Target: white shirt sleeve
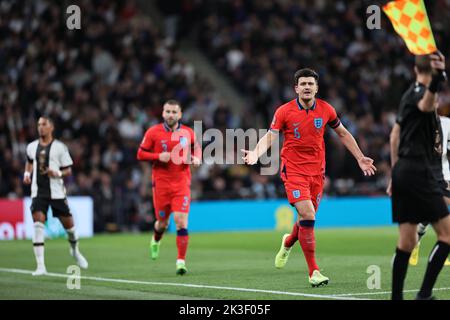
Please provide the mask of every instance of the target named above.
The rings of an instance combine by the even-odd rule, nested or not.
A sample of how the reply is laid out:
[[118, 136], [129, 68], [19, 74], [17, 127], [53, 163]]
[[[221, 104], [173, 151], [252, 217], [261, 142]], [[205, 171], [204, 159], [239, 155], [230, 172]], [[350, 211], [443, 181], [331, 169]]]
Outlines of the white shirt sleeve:
[[68, 167], [73, 165], [73, 161], [71, 157], [68, 149], [66, 145], [62, 143], [61, 142], [62, 148], [60, 155], [60, 167], [63, 168]]
[[26, 148], [26, 153], [27, 159], [29, 162], [33, 162], [34, 161], [34, 157], [32, 153], [32, 143], [29, 143]]

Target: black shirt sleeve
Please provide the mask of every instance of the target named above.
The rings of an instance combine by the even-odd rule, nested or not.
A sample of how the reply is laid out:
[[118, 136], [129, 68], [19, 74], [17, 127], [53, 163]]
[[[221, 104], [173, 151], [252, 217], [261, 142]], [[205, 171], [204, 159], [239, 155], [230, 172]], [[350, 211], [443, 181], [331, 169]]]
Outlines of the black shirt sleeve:
[[419, 113], [421, 112], [418, 107], [418, 103], [422, 98], [425, 92], [426, 87], [421, 84], [415, 84], [404, 94], [401, 100], [399, 108], [396, 119], [396, 123], [397, 123], [401, 126], [404, 120], [415, 113]]

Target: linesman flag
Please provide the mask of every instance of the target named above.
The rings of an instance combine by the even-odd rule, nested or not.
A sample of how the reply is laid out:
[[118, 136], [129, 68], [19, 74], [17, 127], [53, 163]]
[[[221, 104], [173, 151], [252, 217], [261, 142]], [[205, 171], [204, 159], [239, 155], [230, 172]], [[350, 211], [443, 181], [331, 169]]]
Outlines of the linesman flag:
[[391, 21], [395, 30], [404, 40], [410, 52], [416, 55], [425, 55], [437, 51], [437, 49], [426, 10], [423, 0], [399, 0], [395, 1], [392, 1], [383, 6], [383, 10]]

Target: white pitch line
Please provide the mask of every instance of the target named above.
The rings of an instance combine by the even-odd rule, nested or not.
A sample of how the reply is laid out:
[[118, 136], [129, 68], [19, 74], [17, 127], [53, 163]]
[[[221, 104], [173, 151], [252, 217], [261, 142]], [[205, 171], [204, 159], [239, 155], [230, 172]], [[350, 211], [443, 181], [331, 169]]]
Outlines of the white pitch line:
[[[119, 283], [136, 284], [146, 285], [165, 286], [183, 287], [198, 288], [213, 289], [235, 291], [243, 292], [264, 293], [278, 295], [300, 296], [304, 297], [339, 300], [367, 300], [353, 297], [344, 297], [332, 295], [324, 295], [282, 291], [255, 289], [245, 288], [227, 287], [206, 285], [163, 282], [152, 282], [133, 280], [128, 280], [120, 279], [85, 276], [80, 276], [80, 279], [91, 280], [95, 281]], [[32, 274], [32, 271], [28, 270], [18, 269], [0, 268], [0, 272], [16, 273], [23, 274]], [[56, 273], [47, 273], [46, 276], [66, 278], [73, 275]]]
[[[373, 292], [357, 293], [337, 294], [331, 295], [337, 297], [356, 296], [374, 295], [378, 295], [391, 294], [391, 291], [375, 291]], [[433, 291], [443, 291], [450, 290], [450, 287], [446, 288], [445, 287], [443, 288], [434, 288]], [[408, 290], [404, 290], [403, 292], [418, 292], [421, 290], [417, 289], [412, 289]]]

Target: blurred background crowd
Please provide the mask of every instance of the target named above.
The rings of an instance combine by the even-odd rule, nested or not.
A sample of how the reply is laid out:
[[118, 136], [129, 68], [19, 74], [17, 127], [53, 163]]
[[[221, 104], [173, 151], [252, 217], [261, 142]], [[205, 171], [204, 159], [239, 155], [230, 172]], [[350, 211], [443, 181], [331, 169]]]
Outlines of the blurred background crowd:
[[[184, 110], [183, 124], [192, 126], [194, 120], [203, 120], [203, 129], [217, 128], [223, 132], [228, 128], [268, 128], [276, 107], [295, 97], [292, 74], [299, 68], [308, 66], [317, 70], [320, 76], [319, 96], [335, 107], [343, 123], [355, 137], [364, 153], [374, 159], [379, 171], [376, 176], [367, 179], [362, 175], [356, 162], [331, 130], [326, 132], [327, 165], [325, 195], [383, 195], [390, 175], [389, 135], [401, 95], [413, 80], [413, 58], [382, 15], [380, 31], [366, 28], [366, 8], [375, 1], [237, 0], [231, 1], [182, 0], [153, 2], [166, 23], [159, 25], [141, 11], [142, 2], [130, 0], [114, 1], [72, 1], [81, 7], [82, 30], [67, 30], [66, 25], [66, 1], [22, 0], [2, 0], [0, 4], [0, 197], [19, 198], [29, 195], [29, 188], [22, 185], [26, 144], [37, 138], [37, 117], [41, 114], [51, 115], [56, 123], [57, 137], [67, 144], [74, 161], [73, 176], [65, 181], [69, 195], [90, 195], [94, 200], [95, 231], [142, 230], [149, 228], [153, 222], [150, 164], [136, 161], [136, 152], [146, 129], [161, 121], [162, 102], [173, 98], [180, 101]], [[258, 166], [204, 164], [193, 172], [192, 195], [193, 200], [284, 198], [284, 189], [278, 176], [261, 176]], [[221, 88], [213, 86], [180, 51], [178, 42], [187, 39], [192, 42], [249, 103], [245, 110], [236, 111], [221, 94]], [[436, 40], [442, 52], [449, 58], [450, 20], [450, 0], [426, 1]], [[450, 94], [447, 89], [440, 102], [443, 109], [450, 109]]]

